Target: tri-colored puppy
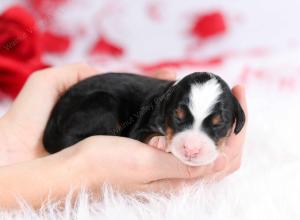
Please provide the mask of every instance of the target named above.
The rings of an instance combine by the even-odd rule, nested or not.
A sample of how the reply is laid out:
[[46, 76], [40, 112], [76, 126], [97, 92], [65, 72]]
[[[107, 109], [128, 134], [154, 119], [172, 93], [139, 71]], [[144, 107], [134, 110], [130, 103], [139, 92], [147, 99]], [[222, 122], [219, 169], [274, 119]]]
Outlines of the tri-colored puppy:
[[195, 72], [177, 81], [160, 80], [143, 76], [125, 73], [110, 73], [94, 76], [80, 82], [69, 89], [59, 100], [53, 110], [47, 125], [44, 136], [44, 146], [48, 152], [54, 153], [72, 145], [87, 137], [95, 135], [111, 135], [129, 137], [149, 144], [172, 153], [183, 162], [192, 166], [204, 165], [213, 161], [218, 156], [218, 148], [230, 133], [235, 123], [234, 133], [239, 133], [244, 125], [245, 117], [243, 110], [226, 83], [220, 77], [210, 73], [202, 72]]

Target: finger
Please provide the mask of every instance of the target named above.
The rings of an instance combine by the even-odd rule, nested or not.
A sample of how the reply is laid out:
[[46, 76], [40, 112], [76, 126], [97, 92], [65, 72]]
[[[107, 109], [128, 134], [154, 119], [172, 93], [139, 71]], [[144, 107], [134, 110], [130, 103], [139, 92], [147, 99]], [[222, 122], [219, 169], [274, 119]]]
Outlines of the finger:
[[161, 69], [157, 71], [156, 70], [153, 74], [153, 77], [156, 78], [164, 80], [175, 80], [176, 78], [176, 72], [174, 70], [168, 69]]
[[18, 104], [19, 100], [25, 98], [29, 101], [28, 106], [33, 104], [35, 104], [31, 102], [44, 103], [49, 100], [52, 102], [58, 98], [58, 95], [60, 95], [73, 85], [83, 79], [97, 73], [97, 71], [91, 67], [85, 64], [76, 64], [60, 67], [47, 69], [33, 73], [29, 79], [25, 84], [21, 92], [15, 101], [16, 104]]
[[157, 136], [153, 136], [155, 137], [152, 137], [148, 143], [148, 145], [152, 146], [150, 147], [158, 148], [157, 145], [158, 147], [159, 137]]
[[115, 145], [118, 149], [118, 154], [123, 155], [127, 155], [125, 164], [129, 164], [130, 169], [134, 172], [136, 177], [142, 182], [147, 183], [158, 180], [167, 179], [179, 179], [194, 178], [206, 175], [208, 173], [212, 172], [212, 168], [213, 164], [205, 166], [197, 167], [192, 167], [184, 164], [179, 160], [171, 154], [151, 147], [148, 145], [138, 141], [131, 139], [122, 137], [100, 136], [95, 136], [87, 139], [94, 141], [104, 146], [106, 141], [111, 144]]
[[156, 136], [152, 137], [148, 143], [149, 146], [150, 144], [150, 146], [160, 150], [166, 151], [167, 145], [165, 136]]
[[204, 178], [205, 180], [212, 181], [219, 181], [221, 180], [227, 176], [231, 174], [240, 168], [241, 164], [241, 155], [238, 156], [234, 158], [230, 161], [230, 165], [229, 162], [226, 167], [222, 170], [218, 172], [212, 174], [205, 177]]
[[219, 172], [225, 170], [228, 163], [228, 156], [225, 154], [221, 152], [220, 154], [214, 162], [213, 167], [213, 171], [215, 172]]
[[240, 85], [235, 85], [237, 86], [233, 87], [232, 92], [233, 94], [237, 99], [242, 107], [242, 109], [244, 110], [246, 117], [248, 113], [248, 112], [246, 100], [245, 90], [244, 86]]
[[145, 184], [143, 184], [140, 186], [141, 190], [149, 192], [156, 192], [163, 193], [167, 194], [177, 192], [183, 189], [184, 187], [192, 185], [196, 183], [200, 179], [194, 179], [166, 179], [155, 181]]
[[[208, 165], [195, 167], [190, 166], [186, 165], [174, 156], [172, 154], [157, 150], [157, 149], [147, 147], [149, 148], [147, 153], [150, 166], [148, 170], [150, 171], [150, 175], [147, 177], [151, 179], [149, 180], [170, 179], [182, 178], [184, 179], [189, 178], [187, 179], [202, 177], [208, 174], [213, 172], [213, 168], [214, 164], [213, 163]], [[143, 156], [147, 157], [146, 155]]]
[[227, 175], [232, 173], [238, 170], [241, 166], [242, 158], [242, 154], [239, 155], [233, 159], [231, 166], [230, 165], [226, 171]]
[[[99, 73], [96, 69], [86, 64], [82, 63], [77, 63], [79, 64], [73, 64], [59, 67], [46, 69], [47, 70], [33, 73], [37, 75], [38, 81], [43, 81], [48, 80], [48, 85], [50, 84], [54, 87], [60, 96], [63, 93], [73, 85], [84, 79], [96, 74]], [[42, 83], [40, 82], [35, 82], [38, 83]]]
[[248, 114], [246, 100], [245, 94], [245, 90], [243, 86], [237, 85], [232, 90], [233, 95], [236, 97], [239, 102], [245, 113], [246, 121], [244, 126], [240, 133], [236, 134], [232, 132], [227, 141], [225, 146], [221, 149], [222, 152], [227, 155], [228, 159], [229, 160], [241, 154], [243, 145], [245, 140], [246, 129], [247, 125], [247, 120]]

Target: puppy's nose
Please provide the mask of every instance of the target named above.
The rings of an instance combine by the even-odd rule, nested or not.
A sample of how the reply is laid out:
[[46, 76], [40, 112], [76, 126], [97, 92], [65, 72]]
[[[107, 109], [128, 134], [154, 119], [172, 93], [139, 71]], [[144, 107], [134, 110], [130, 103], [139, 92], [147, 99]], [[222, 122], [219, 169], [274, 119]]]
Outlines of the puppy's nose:
[[186, 157], [190, 158], [194, 158], [198, 156], [201, 152], [201, 148], [197, 147], [190, 146], [188, 145], [184, 145], [184, 153]]

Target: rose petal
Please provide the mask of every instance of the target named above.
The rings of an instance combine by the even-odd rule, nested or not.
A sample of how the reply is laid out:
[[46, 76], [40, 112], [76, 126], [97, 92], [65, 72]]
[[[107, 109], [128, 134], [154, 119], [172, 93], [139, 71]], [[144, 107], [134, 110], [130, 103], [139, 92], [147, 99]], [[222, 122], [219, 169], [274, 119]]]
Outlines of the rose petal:
[[71, 40], [69, 36], [62, 35], [58, 35], [51, 32], [45, 32], [43, 35], [42, 40], [44, 48], [44, 51], [58, 53], [62, 53], [66, 52], [69, 48], [71, 43]]
[[147, 5], [147, 13], [151, 19], [156, 21], [160, 21], [162, 17], [161, 12], [160, 6], [161, 6], [158, 2], [154, 2]]
[[137, 64], [138, 68], [142, 70], [143, 72], [152, 73], [155, 71], [162, 69], [177, 69], [185, 67], [195, 67], [200, 68], [215, 66], [220, 65], [223, 63], [223, 59], [225, 59], [221, 56], [218, 56], [203, 60], [197, 59], [186, 59], [170, 60], [166, 60], [151, 64]]
[[95, 44], [92, 48], [90, 52], [90, 54], [99, 54], [104, 55], [113, 56], [117, 57], [123, 55], [124, 51], [122, 47], [116, 44], [111, 42], [111, 41], [106, 38], [102, 36]]
[[198, 38], [208, 38], [223, 34], [225, 33], [227, 29], [225, 19], [223, 13], [219, 11], [215, 11], [210, 13], [209, 13], [198, 16], [192, 27], [191, 33]]

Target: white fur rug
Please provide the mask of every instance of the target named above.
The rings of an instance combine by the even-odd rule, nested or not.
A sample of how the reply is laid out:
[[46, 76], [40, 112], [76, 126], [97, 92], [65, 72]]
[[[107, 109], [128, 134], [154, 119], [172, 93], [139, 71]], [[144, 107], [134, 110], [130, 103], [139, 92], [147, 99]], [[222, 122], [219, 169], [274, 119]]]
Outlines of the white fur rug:
[[[103, 189], [104, 196], [102, 201], [94, 203], [89, 203], [87, 194], [82, 192], [74, 209], [67, 200], [66, 207], [63, 211], [59, 210], [55, 204], [45, 204], [41, 210], [35, 211], [28, 206], [24, 204], [22, 210], [13, 212], [0, 211], [0, 219], [105, 219], [110, 220], [131, 219], [162, 219], [187, 220], [192, 219], [219, 220], [288, 219], [300, 219], [300, 146], [298, 137], [300, 121], [299, 113], [300, 109], [300, 67], [299, 63], [300, 51], [296, 46], [290, 47], [285, 46], [290, 36], [300, 31], [293, 32], [292, 25], [298, 25], [298, 7], [288, 6], [292, 1], [283, 2], [276, 6], [272, 1], [249, 1], [242, 5], [228, 4], [228, 1], [214, 1], [205, 4], [200, 1], [191, 1], [182, 8], [179, 0], [175, 1], [163, 1], [162, 6], [173, 4], [164, 16], [168, 18], [181, 11], [191, 9], [195, 12], [197, 8], [206, 9], [218, 7], [222, 8], [230, 14], [237, 14], [241, 12], [247, 22], [241, 25], [233, 22], [233, 36], [226, 36], [226, 41], [217, 40], [209, 42], [202, 53], [210, 55], [235, 47], [242, 50], [259, 45], [267, 45], [273, 49], [272, 53], [265, 56], [249, 57], [234, 57], [227, 59], [223, 66], [204, 69], [220, 74], [231, 84], [242, 81], [246, 84], [249, 110], [249, 123], [248, 134], [245, 146], [242, 166], [239, 171], [219, 182], [205, 185], [200, 182], [192, 187], [187, 187], [178, 194], [168, 198], [152, 194], [145, 194], [149, 202], [145, 203], [133, 198], [118, 194], [107, 187]], [[152, 46], [149, 42], [144, 42], [141, 35], [134, 35], [135, 25], [142, 29], [141, 24], [146, 24], [147, 30], [143, 29], [149, 36], [160, 32], [153, 23], [146, 21], [142, 14], [142, 19], [136, 19], [133, 12], [143, 7], [149, 0], [144, 0], [128, 8], [129, 12], [123, 16], [129, 16], [122, 23], [122, 28], [118, 27], [116, 31], [127, 30], [124, 35], [115, 34], [109, 27], [105, 29], [116, 41], [120, 41], [128, 47], [129, 54], [125, 60], [119, 60], [117, 65], [113, 63], [113, 67], [100, 64], [101, 68], [131, 70], [130, 61], [138, 59], [151, 62], [159, 59], [169, 57], [184, 57], [181, 46], [177, 46], [179, 41], [187, 41], [178, 37], [182, 30], [183, 23], [179, 22], [181, 28], [173, 28], [170, 35], [177, 33], [177, 37], [169, 41], [161, 48]], [[82, 0], [73, 0], [74, 6], [70, 6], [71, 10], [66, 11], [60, 15], [62, 24], [67, 23], [71, 33], [77, 23], [87, 26], [91, 23], [89, 31], [95, 25], [88, 16], [90, 12], [75, 4]], [[78, 42], [69, 54], [63, 58], [52, 56], [45, 57], [54, 64], [76, 61], [85, 56], [83, 43]], [[92, 8], [100, 2], [109, 2], [95, 0], [85, 4], [86, 8]], [[178, 70], [180, 74], [185, 74], [199, 69], [186, 68]], [[0, 107], [1, 115], [7, 108], [10, 102], [1, 102]], [[265, 16], [265, 8], [272, 3], [271, 16]], [[261, 22], [265, 28], [258, 33], [255, 25]], [[78, 41], [89, 43], [95, 34]], [[74, 12], [85, 15], [84, 19], [80, 16], [71, 16]], [[280, 33], [276, 35], [278, 27], [276, 23], [281, 25]], [[133, 1], [122, 0], [123, 6]], [[114, 18], [109, 17], [108, 22], [114, 23]], [[286, 16], [277, 16], [284, 10]], [[175, 23], [184, 17], [181, 13]], [[174, 21], [167, 19], [166, 26]], [[141, 37], [136, 42], [134, 37]], [[159, 41], [159, 37], [151, 41]], [[252, 17], [254, 9], [256, 14]], [[10, 1], [5, 1], [7, 6]], [[70, 24], [70, 19], [75, 21]], [[251, 70], [249, 75], [249, 66]]]

